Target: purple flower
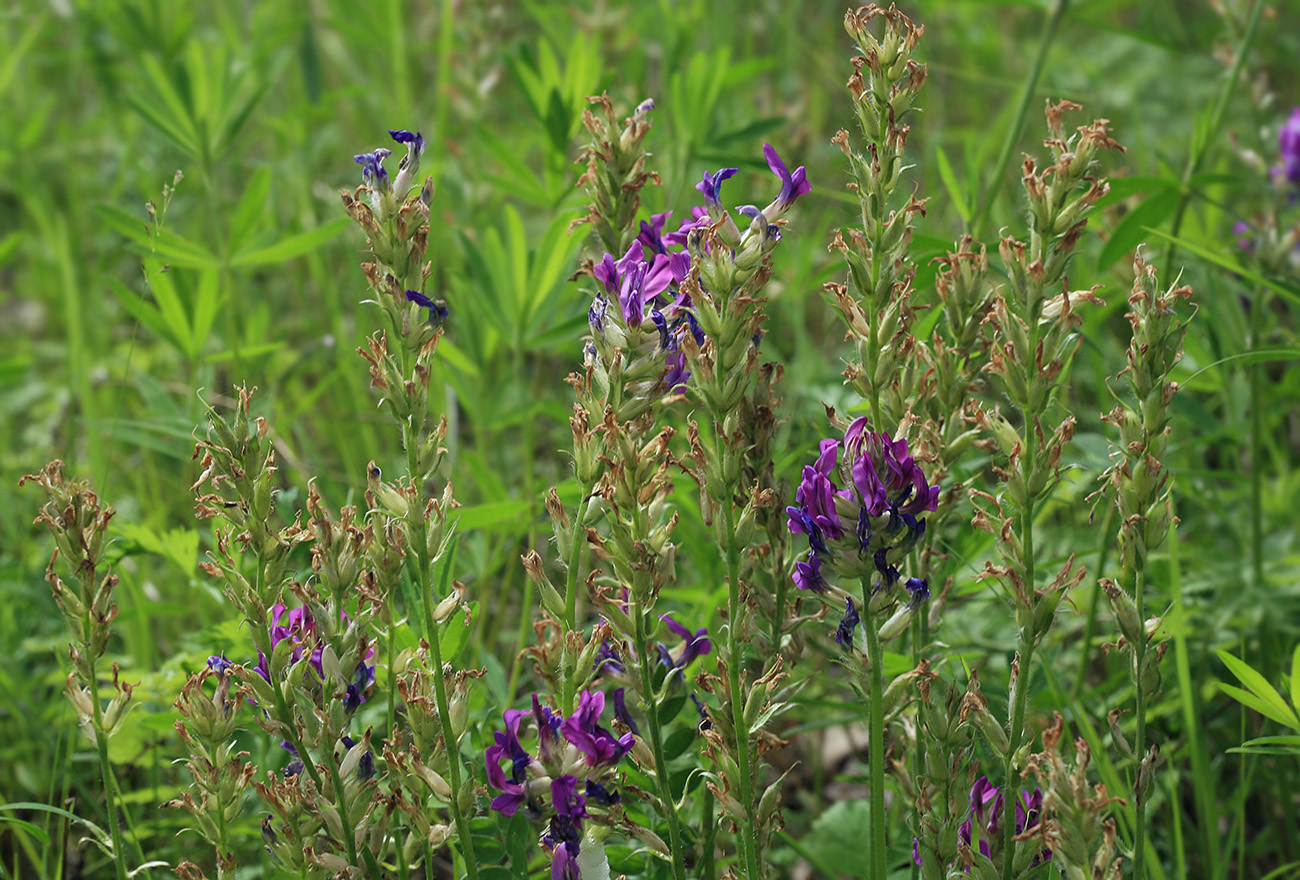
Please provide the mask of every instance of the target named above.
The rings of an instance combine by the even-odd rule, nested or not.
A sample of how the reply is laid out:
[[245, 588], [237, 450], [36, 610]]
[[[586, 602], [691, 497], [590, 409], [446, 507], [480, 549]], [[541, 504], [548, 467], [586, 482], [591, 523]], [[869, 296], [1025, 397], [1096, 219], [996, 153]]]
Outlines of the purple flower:
[[808, 561], [796, 561], [793, 579], [798, 589], [822, 592], [826, 590], [827, 584], [821, 572], [822, 560], [815, 552], [810, 551]]
[[376, 671], [374, 666], [366, 664], [364, 660], [358, 663], [355, 673], [353, 682], [347, 686], [344, 706], [347, 711], [352, 712], [367, 700], [376, 680]]
[[429, 309], [428, 324], [435, 326], [441, 325], [449, 315], [449, 310], [443, 303], [431, 299], [423, 294], [413, 290], [405, 290], [405, 298], [410, 302], [415, 303], [421, 307]]
[[[518, 734], [521, 718], [529, 713], [519, 710], [506, 710], [503, 714], [506, 730], [494, 732], [495, 744], [487, 748], [485, 755], [488, 781], [491, 786], [501, 792], [491, 803], [491, 807], [506, 816], [513, 816], [526, 797], [522, 784], [526, 778], [526, 770], [531, 758], [519, 742]], [[509, 758], [513, 767], [510, 779], [506, 778], [500, 766], [501, 758]]]
[[538, 755], [543, 764], [550, 765], [557, 763], [561, 760], [561, 743], [560, 728], [563, 719], [547, 706], [543, 706], [535, 693], [532, 697], [532, 714], [538, 731], [539, 743]]
[[636, 739], [630, 732], [619, 739], [598, 724], [599, 716], [603, 711], [605, 698], [602, 692], [583, 691], [580, 696], [578, 709], [561, 723], [560, 729], [565, 739], [585, 755], [587, 764], [592, 767], [612, 766], [630, 751]]
[[698, 715], [697, 729], [701, 732], [712, 728], [712, 724], [706, 704], [695, 694], [691, 692], [690, 697], [694, 704]]
[[1281, 157], [1286, 178], [1291, 184], [1300, 184], [1300, 107], [1294, 107], [1288, 120], [1280, 128], [1278, 134], [1279, 153]]
[[909, 594], [908, 607], [912, 609], [917, 608], [920, 604], [929, 599], [930, 593], [928, 586], [928, 579], [912, 577], [909, 577], [905, 583], [905, 587]]
[[586, 783], [585, 795], [588, 801], [593, 801], [604, 806], [611, 806], [621, 802], [621, 795], [617, 792], [612, 792], [602, 785], [590, 779]]
[[576, 777], [570, 774], [564, 774], [552, 780], [551, 785], [552, 803], [558, 815], [573, 819], [580, 819], [586, 817], [585, 805], [586, 801], [585, 797], [577, 791], [578, 781]]
[[393, 140], [399, 143], [407, 144], [410, 151], [418, 155], [423, 153], [425, 142], [419, 132], [414, 133], [404, 130], [389, 130], [389, 133]]
[[608, 253], [593, 270], [593, 275], [604, 287], [610, 297], [618, 299], [626, 323], [630, 326], [639, 326], [645, 318], [645, 306], [666, 289], [675, 278], [679, 281], [685, 277], [680, 260], [672, 260], [668, 254], [655, 254], [649, 263], [645, 262], [643, 244], [638, 240], [633, 242], [628, 251], [617, 261]]
[[391, 155], [391, 150], [380, 148], [371, 153], [358, 154], [353, 157], [355, 162], [362, 165], [363, 183], [382, 192], [388, 190], [391, 186], [388, 175], [383, 163], [386, 158]]
[[[998, 841], [1004, 802], [1002, 793], [998, 787], [992, 786], [987, 777], [981, 776], [973, 785], [969, 795], [970, 813], [958, 829], [959, 839], [969, 846], [977, 828], [980, 834], [979, 851], [987, 858], [991, 858], [991, 844]], [[1022, 791], [1017, 799], [1015, 833], [1019, 835], [1038, 825], [1042, 806], [1042, 794], [1040, 788], [1031, 793]], [[1035, 858], [1035, 865], [1051, 859], [1052, 855], [1050, 849], [1043, 849]]]
[[561, 843], [554, 847], [552, 858], [551, 880], [580, 880], [576, 859], [576, 844], [572, 845], [575, 853], [570, 852], [570, 843]]
[[635, 721], [631, 716], [629, 711], [626, 705], [624, 688], [618, 688], [612, 691], [615, 718], [623, 723], [633, 734], [639, 734], [639, 728]]
[[654, 254], [666, 254], [669, 243], [665, 240], [663, 231], [673, 212], [671, 210], [666, 212], [651, 215], [650, 222], [640, 221], [640, 232], [636, 240], [642, 244], [644, 249]]
[[623, 665], [618, 654], [610, 644], [608, 639], [604, 639], [597, 652], [593, 665], [593, 671], [599, 673], [606, 673], [620, 676], [623, 672]]
[[835, 641], [844, 648], [852, 650], [854, 632], [860, 621], [860, 616], [851, 598], [846, 598], [846, 610], [836, 630]]
[[[799, 196], [805, 195], [811, 191], [811, 184], [806, 180], [805, 169], [802, 165], [791, 174], [771, 144], [765, 144], [763, 151], [770, 169], [783, 182], [780, 193], [769, 210], [778, 215], [785, 212]], [[771, 220], [776, 218], [765, 211], [765, 215]]]
[[207, 658], [207, 666], [222, 677], [227, 676], [234, 665], [223, 654], [219, 655], [212, 655]]
[[659, 617], [672, 632], [684, 639], [685, 643], [675, 661], [668, 648], [663, 643], [658, 644], [660, 662], [671, 670], [683, 669], [699, 656], [710, 654], [713, 645], [708, 637], [707, 628], [701, 628], [693, 633], [686, 627], [674, 620], [669, 614], [665, 613]]
[[929, 486], [923, 472], [910, 455], [906, 438], [894, 440], [884, 434], [866, 431], [867, 418], [861, 416], [846, 429], [844, 445], [853, 462], [851, 473], [853, 483], [872, 516], [878, 516], [889, 506], [897, 507], [900, 512], [914, 515], [926, 511], [934, 511], [938, 506], [939, 486]]
[[704, 171], [702, 182], [696, 184], [695, 189], [702, 194], [709, 209], [720, 212], [724, 209], [720, 202], [720, 189], [723, 182], [738, 173], [738, 167], [721, 168], [715, 175]]
[[[291, 656], [291, 663], [296, 663], [303, 658], [303, 646], [310, 646], [309, 663], [323, 680], [321, 661], [322, 647], [319, 642], [318, 631], [310, 611], [306, 608], [288, 609], [283, 603], [276, 603], [271, 610], [270, 644], [273, 651], [280, 642], [288, 639], [294, 645]], [[259, 660], [255, 669], [269, 684], [270, 680], [269, 662], [266, 656], [259, 650]]]

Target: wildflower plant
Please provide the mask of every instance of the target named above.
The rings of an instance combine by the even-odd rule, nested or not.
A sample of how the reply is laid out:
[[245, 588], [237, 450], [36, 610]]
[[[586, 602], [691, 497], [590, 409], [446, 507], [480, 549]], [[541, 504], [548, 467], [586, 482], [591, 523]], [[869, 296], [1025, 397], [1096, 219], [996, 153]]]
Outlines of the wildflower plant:
[[1147, 620], [1146, 577], [1148, 558], [1163, 543], [1173, 519], [1172, 482], [1165, 464], [1170, 422], [1169, 406], [1179, 386], [1169, 376], [1181, 357], [1186, 325], [1175, 309], [1177, 302], [1193, 295], [1189, 286], [1175, 286], [1159, 291], [1155, 270], [1139, 257], [1134, 262], [1134, 286], [1129, 299], [1132, 340], [1127, 353], [1127, 365], [1120, 375], [1125, 378], [1129, 393], [1104, 419], [1120, 431], [1120, 443], [1110, 468], [1103, 476], [1106, 491], [1118, 510], [1121, 584], [1104, 577], [1100, 584], [1110, 599], [1121, 638], [1120, 645], [1131, 656], [1130, 673], [1135, 691], [1135, 728], [1133, 745], [1116, 729], [1115, 743], [1136, 765], [1133, 795], [1137, 818], [1134, 851], [1134, 874], [1142, 876], [1145, 853], [1145, 811], [1159, 757], [1159, 747], [1147, 742], [1147, 702], [1160, 693], [1161, 677], [1159, 665], [1169, 644], [1158, 639], [1159, 619]]
[[36, 521], [48, 527], [57, 548], [50, 559], [45, 576], [73, 639], [68, 646], [68, 657], [73, 667], [66, 680], [66, 693], [75, 710], [80, 731], [95, 744], [105, 799], [109, 834], [99, 836], [97, 843], [111, 857], [118, 880], [124, 880], [130, 874], [127, 848], [118, 813], [119, 788], [108, 754], [108, 743], [134, 708], [133, 685], [121, 680], [117, 663], [112, 663], [112, 693], [105, 704], [100, 681], [102, 661], [110, 639], [111, 627], [119, 611], [112, 594], [119, 580], [107, 564], [108, 526], [116, 511], [103, 503], [87, 483], [65, 477], [63, 461], [53, 460], [40, 473], [24, 476], [18, 485], [33, 481], [47, 494]]

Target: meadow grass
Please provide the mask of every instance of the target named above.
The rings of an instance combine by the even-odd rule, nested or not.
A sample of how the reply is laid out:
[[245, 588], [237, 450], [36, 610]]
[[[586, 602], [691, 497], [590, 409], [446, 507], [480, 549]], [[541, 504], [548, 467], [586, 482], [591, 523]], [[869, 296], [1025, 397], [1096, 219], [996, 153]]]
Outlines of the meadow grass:
[[[408, 465], [355, 353], [371, 330], [360, 235], [339, 210], [337, 191], [359, 182], [352, 155], [380, 147], [390, 126], [424, 131], [423, 172], [432, 176], [427, 287], [452, 310], [429, 381], [431, 411], [447, 413], [446, 461], [461, 506], [454, 572], [472, 598], [472, 625], [442, 652], [457, 668], [484, 670], [470, 693], [466, 766], [483, 781], [481, 755], [506, 708], [522, 706], [541, 683], [528, 656], [542, 599], [519, 557], [533, 549], [556, 560], [545, 494], [552, 485], [571, 514], [583, 500], [569, 457], [573, 393], [562, 377], [580, 369], [593, 283], [569, 278], [605, 250], [569, 225], [585, 212], [577, 159], [589, 97], [606, 91], [623, 116], [648, 96], [657, 104], [645, 149], [663, 184], [642, 189], [642, 215], [692, 205], [701, 172], [736, 165], [727, 202], [764, 204], [771, 194], [760, 147], [769, 141], [814, 184], [791, 213], [768, 286], [763, 358], [784, 364], [771, 474], [783, 509], [827, 428], [825, 404], [852, 416], [867, 410], [839, 373], [854, 354], [825, 283], [845, 280], [833, 230], [861, 222], [843, 156], [830, 137], [853, 120], [842, 9], [818, 3], [505, 4], [176, 4], [115, 0], [103, 3], [21, 4], [0, 16], [0, 285], [0, 645], [0, 871], [14, 877], [110, 876], [109, 859], [79, 839], [111, 830], [95, 745], [80, 735], [65, 689], [68, 635], [43, 578], [50, 540], [31, 522], [41, 502], [17, 481], [56, 457], [116, 508], [107, 558], [121, 579], [107, 660], [119, 664], [138, 705], [108, 746], [130, 862], [196, 860], [183, 811], [158, 809], [185, 782], [173, 700], [210, 654], [255, 663], [248, 627], [199, 564], [215, 548], [209, 524], [193, 519], [194, 448], [210, 405], [228, 413], [241, 384], [258, 388], [252, 411], [272, 424], [279, 509], [304, 508], [310, 479], [333, 507], [364, 503], [368, 461], [395, 475]], [[1000, 230], [1024, 227], [1019, 155], [1042, 153], [1041, 105], [1065, 98], [1106, 119], [1127, 153], [1105, 160], [1110, 184], [1069, 267], [1069, 290], [1098, 289], [1103, 304], [1083, 310], [1072, 374], [1054, 394], [1076, 421], [1061, 483], [1028, 509], [1034, 556], [1053, 573], [1071, 556], [1090, 570], [1035, 653], [1039, 669], [1021, 695], [1027, 731], [1041, 733], [1056, 710], [1091, 748], [1093, 778], [1130, 802], [1114, 808], [1121, 851], [1142, 840], [1146, 877], [1289, 877], [1300, 871], [1296, 748], [1283, 742], [1229, 751], [1288, 726], [1219, 688], [1242, 683], [1215, 651], [1241, 658], [1262, 677], [1242, 686], [1291, 694], [1300, 612], [1294, 502], [1300, 495], [1294, 308], [1300, 283], [1284, 234], [1296, 223], [1294, 187], [1276, 180], [1277, 133], [1300, 94], [1288, 91], [1300, 40], [1294, 9], [1223, 0], [1224, 11], [1168, 3], [908, 4], [907, 13], [927, 28], [918, 55], [931, 72], [907, 145], [908, 183], [929, 200], [910, 247], [916, 288], [931, 305], [939, 258], [968, 230], [995, 248]], [[1124, 315], [1138, 245], [1165, 285], [1187, 284], [1196, 292], [1165, 453], [1178, 523], [1145, 563], [1144, 617], [1160, 615], [1168, 652], [1144, 716], [1146, 742], [1160, 743], [1162, 765], [1137, 810], [1133, 766], [1116, 748], [1105, 715], [1136, 700], [1126, 654], [1102, 650], [1118, 634], [1097, 576], [1118, 576], [1114, 515], [1087, 502], [1117, 438], [1100, 416], [1115, 407], [1130, 329]], [[871, 722], [824, 618], [803, 627], [786, 710], [770, 727], [791, 745], [768, 761], [764, 785], [789, 769], [780, 804], [785, 826], [763, 842], [774, 875], [874, 876], [866, 853], [868, 749], [826, 754], [827, 732]], [[976, 575], [996, 548], [963, 506], [935, 548], [955, 574], [944, 613], [942, 674], [962, 683], [974, 668], [990, 705], [1004, 714], [1018, 633], [1005, 595]], [[739, 552], [721, 553], [693, 480], [675, 475], [670, 497], [679, 517], [676, 582], [659, 597], [661, 609], [717, 635], [738, 611]], [[732, 838], [694, 767], [693, 709], [681, 694], [663, 740], [687, 846]], [[481, 864], [546, 871], [526, 822], [489, 812], [485, 798], [470, 821]], [[229, 830], [242, 876], [274, 876], [251, 798]], [[908, 864], [912, 788], [891, 780], [887, 798], [892, 866]], [[615, 874], [670, 876], [669, 866], [625, 841], [608, 847]], [[264, 769], [285, 763], [277, 739], [248, 729], [236, 741]], [[889, 678], [916, 665], [910, 650], [886, 647], [880, 667]], [[751, 876], [758, 853], [720, 846], [727, 865]], [[939, 309], [918, 311], [916, 336], [934, 334]], [[689, 403], [670, 416], [679, 427], [708, 410]], [[983, 767], [999, 770], [1002, 757], [977, 744]], [[983, 474], [990, 459], [975, 457], [959, 473]], [[1006, 268], [993, 256], [989, 279], [1003, 285]]]

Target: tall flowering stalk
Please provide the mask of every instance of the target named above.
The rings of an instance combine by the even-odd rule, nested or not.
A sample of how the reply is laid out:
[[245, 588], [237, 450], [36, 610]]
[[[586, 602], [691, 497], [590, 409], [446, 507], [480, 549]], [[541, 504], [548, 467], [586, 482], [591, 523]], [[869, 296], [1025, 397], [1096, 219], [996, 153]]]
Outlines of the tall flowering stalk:
[[[882, 507], [873, 487], [853, 483], [861, 509], [878, 521], [849, 529], [859, 515], [832, 530], [852, 533], [868, 563], [853, 575], [861, 584], [861, 610], [846, 596], [837, 640], [844, 641], [845, 627], [866, 615], [868, 734], [871, 821], [869, 856], [872, 877], [883, 878], [887, 870], [884, 801], [885, 688], [882, 669], [881, 614], [893, 607], [893, 588], [899, 577], [897, 565], [924, 535], [924, 519], [917, 520], [918, 513], [936, 511], [939, 489], [930, 486], [914, 462], [905, 435], [913, 419], [911, 411], [916, 385], [917, 341], [912, 334], [915, 265], [908, 259], [914, 221], [925, 212], [924, 202], [913, 195], [895, 209], [903, 177], [910, 112], [925, 81], [928, 69], [911, 57], [924, 30], [896, 9], [869, 5], [845, 14], [844, 27], [858, 51], [848, 83], [863, 144], [861, 152], [845, 129], [832, 138], [847, 158], [859, 207], [860, 224], [837, 232], [831, 247], [841, 253], [848, 267], [848, 283], [827, 284], [845, 321], [854, 354], [843, 375], [869, 405], [869, 418], [859, 419], [850, 429], [857, 438], [866, 437], [876, 456], [849, 449], [850, 456], [871, 470], [872, 459], [884, 467], [880, 479], [916, 474], [920, 482], [908, 485], [910, 512], [898, 510], [902, 483], [885, 496], [894, 509]], [[809, 528], [810, 557], [796, 566], [795, 582], [801, 588], [818, 590], [823, 552]], [[887, 529], [908, 535], [879, 566], [868, 551], [872, 540], [879, 542]], [[913, 577], [911, 596], [896, 615], [911, 616], [929, 594], [927, 579]], [[812, 491], [807, 467], [798, 500], [805, 505]], [[824, 473], [830, 441], [822, 441], [822, 455], [812, 470]], [[799, 526], [792, 513], [791, 530]]]
[[791, 172], [773, 147], [764, 145], [765, 156], [782, 189], [767, 207], [741, 206], [735, 212], [748, 224], [742, 229], [723, 205], [720, 187], [738, 169], [724, 168], [714, 174], [706, 173], [696, 188], [704, 198], [704, 217], [688, 231], [686, 243], [691, 259], [690, 273], [681, 285], [703, 336], [685, 335], [681, 343], [691, 374], [690, 392], [702, 403], [709, 417], [705, 432], [691, 424], [691, 454], [702, 488], [701, 506], [705, 522], [712, 525], [726, 561], [728, 581], [727, 640], [720, 651], [719, 672], [725, 684], [724, 710], [708, 733], [720, 758], [718, 775], [708, 783], [729, 818], [740, 827], [739, 847], [746, 877], [755, 880], [763, 875], [762, 851], [770, 830], [768, 821], [778, 799], [780, 779], [760, 795], [756, 793], [762, 743], [754, 735], [780, 707], [773, 700], [780, 677], [779, 660], [750, 685], [743, 677], [746, 660], [742, 647], [748, 640], [752, 614], [741, 583], [742, 548], [749, 547], [760, 509], [772, 505], [773, 495], [744, 480], [746, 456], [753, 454], [747, 438], [762, 428], [742, 425], [742, 418], [759, 414], [759, 407], [746, 406], [761, 370], [758, 352], [764, 319], [762, 291], [771, 275], [771, 253], [781, 238], [786, 214], [797, 199], [812, 190], [802, 166]]
[[[436, 348], [449, 309], [425, 290], [432, 265], [426, 263], [429, 209], [433, 194], [431, 177], [415, 189], [424, 142], [420, 132], [389, 130], [393, 141], [407, 148], [391, 183], [383, 162], [391, 153], [386, 147], [354, 157], [362, 167], [362, 183], [353, 193], [341, 192], [346, 211], [366, 232], [370, 258], [360, 265], [384, 324], [360, 351], [370, 364], [371, 385], [380, 393], [384, 407], [399, 428], [406, 457], [406, 473], [398, 480], [387, 484], [372, 462], [367, 497], [370, 519], [382, 532], [399, 536], [401, 549], [411, 555], [420, 603], [422, 637], [427, 641], [426, 668], [406, 684], [417, 691], [432, 682], [432, 705], [420, 702], [437, 718], [437, 738], [424, 747], [436, 746], [446, 755], [447, 792], [431, 786], [431, 794], [446, 800], [469, 878], [478, 877], [478, 861], [467, 821], [475, 806], [473, 773], [464, 763], [458, 743], [466, 730], [458, 730], [447, 684], [449, 672], [442, 655], [440, 624], [461, 601], [461, 593], [433, 580], [433, 565], [447, 553], [454, 525], [447, 518], [455, 503], [450, 481], [446, 481], [440, 496], [426, 497], [425, 487], [437, 479], [445, 453], [441, 445], [447, 431], [445, 415], [431, 424], [429, 388]], [[452, 679], [462, 690], [468, 680], [462, 676]]]
[[1118, 537], [1122, 572], [1119, 584], [1105, 577], [1100, 583], [1110, 598], [1124, 649], [1132, 656], [1130, 670], [1135, 689], [1135, 738], [1131, 749], [1122, 734], [1115, 737], [1116, 744], [1137, 765], [1133, 790], [1136, 819], [1133, 860], [1135, 877], [1144, 878], [1145, 811], [1160, 751], [1156, 745], [1147, 745], [1147, 701], [1158, 694], [1161, 678], [1158, 667], [1168, 643], [1157, 643], [1154, 628], [1147, 624], [1145, 594], [1146, 563], [1151, 552], [1164, 541], [1172, 518], [1172, 482], [1164, 463], [1169, 427], [1169, 405], [1179, 386], [1168, 377], [1180, 358], [1187, 326], [1174, 309], [1177, 300], [1191, 298], [1192, 290], [1184, 285], [1160, 291], [1154, 268], [1145, 264], [1140, 255], [1134, 261], [1135, 280], [1129, 300], [1132, 340], [1127, 353], [1127, 367], [1120, 375], [1126, 379], [1131, 395], [1103, 418], [1119, 430], [1120, 444], [1113, 454], [1113, 464], [1103, 477], [1107, 493], [1116, 505], [1120, 525]]
[[75, 710], [81, 731], [95, 744], [100, 767], [114, 867], [118, 880], [125, 880], [128, 874], [126, 846], [118, 816], [117, 784], [108, 754], [108, 743], [132, 709], [133, 686], [120, 680], [117, 663], [112, 664], [113, 694], [105, 706], [99, 682], [102, 660], [118, 610], [112, 595], [118, 580], [105, 563], [108, 525], [114, 514], [113, 507], [105, 506], [87, 483], [65, 478], [62, 461], [53, 460], [40, 473], [23, 476], [18, 485], [33, 481], [45, 490], [47, 498], [35, 519], [49, 529], [57, 547], [45, 572], [55, 600], [73, 636], [68, 652], [73, 668], [66, 679], [67, 695]]
[[[662, 655], [671, 672], [712, 647], [708, 640], [690, 641], [679, 659], [651, 647], [663, 619], [670, 629], [689, 631], [655, 610], [662, 591], [675, 581], [676, 546], [671, 539], [678, 518], [667, 500], [672, 487], [669, 469], [677, 464], [669, 446], [675, 430], [657, 425], [666, 401], [680, 394], [689, 375], [684, 366], [683, 340], [698, 333], [681, 288], [691, 261], [682, 248], [684, 233], [664, 230], [669, 213], [634, 228], [640, 188], [655, 176], [645, 170], [644, 140], [650, 128], [651, 101], [641, 103], [619, 133], [611, 102], [605, 96], [591, 100], [604, 108], [604, 118], [584, 113], [584, 121], [594, 140], [582, 154], [589, 166], [578, 184], [586, 186], [591, 200], [586, 218], [608, 251], [587, 268], [596, 285], [588, 317], [591, 336], [583, 349], [583, 371], [568, 378], [577, 396], [572, 419], [575, 472], [581, 495], [572, 517], [552, 490], [546, 502], [566, 576], [563, 595], [551, 584], [539, 553], [530, 553], [524, 560], [547, 611], [559, 621], [558, 643], [531, 649], [544, 676], [557, 682], [561, 713], [583, 711], [574, 702], [580, 689], [598, 677], [619, 676], [641, 704], [647, 737], [642, 743], [623, 688], [615, 690], [616, 719], [638, 748], [632, 753], [656, 787], [641, 796], [669, 827], [666, 847], [650, 830], [624, 826], [667, 856], [678, 880], [685, 878], [686, 837], [673, 794], [664, 747], [666, 719], [661, 712], [679, 677], [657, 675]], [[577, 611], [583, 549], [589, 549], [595, 561], [586, 582], [605, 622], [585, 639]], [[553, 847], [554, 871], [585, 871], [582, 858], [570, 865], [569, 856], [578, 851], [576, 839], [571, 848]]]
[[[1123, 150], [1109, 135], [1105, 119], [1067, 133], [1063, 120], [1064, 111], [1082, 108], [1065, 100], [1046, 110], [1052, 164], [1040, 169], [1033, 158], [1025, 158], [1023, 180], [1029, 199], [1029, 241], [1003, 237], [999, 249], [1009, 280], [1006, 294], [995, 297], [989, 319], [994, 331], [989, 367], [1005, 396], [1019, 414], [1015, 424], [996, 411], [977, 410], [974, 417], [995, 445], [995, 471], [1002, 484], [996, 496], [973, 491], [977, 511], [973, 524], [996, 535], [1001, 564], [987, 563], [982, 576], [1000, 582], [1015, 608], [1017, 654], [1011, 670], [1009, 715], [1002, 776], [1005, 781], [1017, 779], [1021, 768], [1017, 755], [1026, 739], [1026, 709], [1035, 650], [1052, 625], [1056, 609], [1065, 593], [1083, 578], [1084, 570], [1073, 571], [1073, 556], [1045, 588], [1039, 587], [1033, 523], [1039, 507], [1057, 485], [1062, 452], [1073, 436], [1074, 418], [1068, 415], [1053, 429], [1044, 428], [1044, 418], [1054, 416], [1063, 378], [1080, 341], [1074, 331], [1081, 320], [1074, 306], [1094, 299], [1090, 291], [1069, 291], [1066, 275], [1067, 264], [1087, 225], [1087, 214], [1110, 187], [1095, 171], [1101, 150]], [[1004, 813], [1001, 875], [1010, 880], [1017, 864], [1013, 806], [1009, 801]]]

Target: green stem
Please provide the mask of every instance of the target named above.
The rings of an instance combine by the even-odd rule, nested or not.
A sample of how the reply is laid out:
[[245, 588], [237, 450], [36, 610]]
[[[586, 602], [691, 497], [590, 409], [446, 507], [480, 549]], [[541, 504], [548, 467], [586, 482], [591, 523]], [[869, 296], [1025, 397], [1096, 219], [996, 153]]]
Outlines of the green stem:
[[716, 866], [714, 857], [717, 826], [713, 792], [706, 787], [701, 802], [701, 827], [704, 831], [700, 849], [701, 880], [715, 880], [716, 874]]
[[[726, 536], [726, 554], [729, 593], [728, 604], [728, 694], [736, 740], [736, 750], [740, 787], [740, 798], [745, 810], [741, 846], [748, 880], [759, 880], [761, 873], [758, 851], [757, 827], [753, 795], [750, 733], [744, 710], [745, 702], [741, 682], [741, 670], [743, 660], [740, 630], [743, 614], [740, 592], [740, 555], [735, 532], [734, 487], [728, 487], [727, 496], [718, 501], [723, 513]], [[719, 430], [717, 441], [719, 445], [727, 442]]]
[[886, 851], [887, 844], [884, 799], [884, 731], [882, 650], [875, 624], [868, 610], [872, 591], [871, 576], [863, 576], [862, 581], [862, 622], [866, 631], [870, 669], [869, 728], [868, 735], [870, 783], [869, 797], [870, 815], [870, 876], [875, 880], [886, 880], [888, 867]]
[[[1094, 586], [1087, 613], [1083, 638], [1080, 647], [1079, 666], [1071, 695], [1073, 700], [1078, 700], [1085, 682], [1088, 664], [1092, 656], [1092, 646], [1098, 609], [1100, 604], [1101, 588]], [[1098, 562], [1096, 571], [1105, 573], [1111, 544], [1116, 508], [1109, 504], [1100, 533], [1103, 536], [1098, 554]]]
[[655, 765], [655, 774], [658, 791], [669, 827], [670, 858], [675, 880], [685, 880], [684, 853], [679, 819], [670, 784], [667, 762], [663, 748], [662, 731], [658, 714], [658, 702], [653, 679], [654, 667], [648, 645], [645, 616], [641, 607], [632, 609], [639, 660], [638, 666], [641, 680], [641, 688], [650, 735], [650, 743]]
[[1176, 249], [1174, 242], [1178, 235], [1191, 196], [1190, 181], [1201, 168], [1213, 142], [1213, 135], [1220, 130], [1227, 108], [1231, 102], [1250, 47], [1256, 34], [1263, 10], [1266, 5], [1265, 0], [1256, 0], [1246, 32], [1236, 50], [1233, 66], [1215, 105], [1204, 138], [1193, 139], [1193, 148], [1182, 176], [1179, 201], [1171, 225], [1170, 239], [1166, 245], [1161, 276], [1170, 278], [1172, 264]]
[[[467, 819], [460, 807], [462, 759], [458, 741], [453, 730], [446, 690], [439, 631], [433, 617], [433, 600], [430, 594], [432, 562], [429, 556], [425, 517], [421, 512], [418, 531], [412, 538], [416, 549], [419, 579], [417, 584], [426, 638], [428, 642], [431, 656], [430, 676], [433, 681], [440, 726], [448, 759], [449, 783], [451, 790], [450, 809], [461, 845], [468, 877], [472, 880], [478, 879], [478, 863]], [[405, 425], [403, 431], [408, 457], [408, 475], [417, 487], [424, 485], [418, 459], [419, 441], [414, 428]]]
[[[593, 487], [582, 486], [583, 496], [580, 500], [572, 524], [569, 553], [566, 565], [564, 627], [566, 633], [577, 631], [576, 612], [578, 585], [580, 581], [581, 553], [585, 540], [583, 525], [590, 506], [590, 494]], [[564, 641], [565, 662], [561, 662], [561, 712], [566, 715], [573, 710], [576, 693], [575, 671], [567, 655], [568, 641], [567, 636]]]
[[1018, 108], [1011, 129], [1003, 143], [989, 180], [986, 196], [982, 202], [971, 226], [971, 232], [977, 241], [981, 239], [983, 228], [1009, 165], [1014, 151], [1026, 123], [1027, 115], [1045, 64], [1046, 56], [1069, 6], [1071, 0], [1058, 0], [1044, 25], [1030, 73], [1026, 79]]
[[1133, 880], [1145, 880], [1144, 856], [1145, 842], [1145, 820], [1146, 798], [1140, 779], [1146, 746], [1146, 704], [1142, 676], [1145, 664], [1147, 643], [1145, 632], [1144, 593], [1144, 573], [1142, 565], [1138, 562], [1134, 576], [1134, 595], [1139, 623], [1144, 629], [1134, 646], [1135, 664], [1135, 712], [1136, 718], [1135, 753], [1138, 763], [1136, 783], [1134, 788], [1135, 806], [1135, 832], [1133, 858]]
[[[108, 752], [94, 658], [90, 653], [91, 647], [88, 642], [81, 646], [87, 658], [89, 678], [88, 686], [93, 707], [92, 721], [105, 796], [107, 817], [113, 848], [113, 860], [118, 880], [127, 880], [128, 874], [125, 849], [118, 817], [115, 793], [116, 787]], [[84, 632], [92, 632], [89, 610], [84, 617]]]

